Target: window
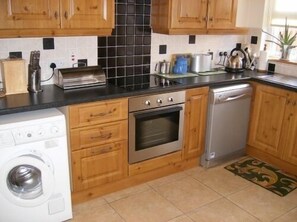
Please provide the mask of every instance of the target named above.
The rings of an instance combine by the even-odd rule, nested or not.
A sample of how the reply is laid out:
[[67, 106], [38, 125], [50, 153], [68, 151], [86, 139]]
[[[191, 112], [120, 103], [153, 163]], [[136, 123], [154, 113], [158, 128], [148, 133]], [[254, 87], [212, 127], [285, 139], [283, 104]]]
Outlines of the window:
[[[269, 3], [267, 22], [270, 26], [269, 26], [267, 31], [273, 35], [277, 37], [279, 37], [279, 32], [283, 33], [284, 32], [284, 28], [285, 20], [287, 17], [287, 22], [290, 27], [289, 30], [292, 34], [292, 35], [297, 32], [297, 1], [295, 0], [270, 0]], [[280, 48], [276, 44], [270, 43], [268, 43], [268, 49], [270, 57], [280, 58], [281, 54]], [[291, 61], [296, 62], [297, 62], [297, 48], [295, 48], [291, 50], [290, 59]], [[275, 39], [266, 35], [265, 37], [266, 39], [275, 40]], [[292, 45], [297, 45], [297, 39], [294, 44]]]

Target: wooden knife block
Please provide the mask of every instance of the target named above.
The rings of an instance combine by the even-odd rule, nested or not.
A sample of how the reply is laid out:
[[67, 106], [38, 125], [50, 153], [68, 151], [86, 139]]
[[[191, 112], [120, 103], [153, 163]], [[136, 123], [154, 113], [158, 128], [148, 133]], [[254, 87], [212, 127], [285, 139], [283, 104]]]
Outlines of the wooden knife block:
[[27, 88], [27, 76], [26, 71], [25, 60], [21, 59], [3, 59], [5, 60], [0, 60], [1, 71], [2, 75], [3, 87], [6, 95], [17, 94], [24, 93], [28, 93]]

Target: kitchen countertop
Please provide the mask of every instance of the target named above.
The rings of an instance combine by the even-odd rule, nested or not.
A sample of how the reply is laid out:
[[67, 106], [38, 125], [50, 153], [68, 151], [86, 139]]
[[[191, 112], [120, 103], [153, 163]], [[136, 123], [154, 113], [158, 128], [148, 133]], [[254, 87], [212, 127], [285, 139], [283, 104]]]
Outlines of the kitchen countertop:
[[248, 80], [253, 80], [259, 82], [265, 83], [297, 92], [297, 77], [286, 76], [280, 74], [268, 75], [265, 73], [260, 73], [253, 71], [245, 71], [244, 73], [238, 74], [231, 74], [231, 73], [215, 75], [205, 76], [191, 77], [176, 79], [180, 84], [170, 87], [166, 87], [164, 88], [160, 87], [149, 89], [144, 89], [135, 91], [127, 90], [111, 85], [93, 87], [69, 90], [65, 90], [65, 91], [54, 85], [46, 85], [42, 86], [43, 92], [37, 93], [30, 93], [10, 95], [0, 98], [0, 115], [48, 108], [57, 107], [88, 102], [125, 97], [134, 96], [136, 91], [138, 95], [152, 93], [157, 93], [169, 91], [173, 91], [196, 87], [221, 85], [247, 81]]

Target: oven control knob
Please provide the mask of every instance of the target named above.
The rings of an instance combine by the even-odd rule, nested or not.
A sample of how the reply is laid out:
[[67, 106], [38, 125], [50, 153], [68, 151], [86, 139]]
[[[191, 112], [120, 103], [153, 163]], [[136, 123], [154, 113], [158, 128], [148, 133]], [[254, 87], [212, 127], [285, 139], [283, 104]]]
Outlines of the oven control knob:
[[162, 99], [158, 99], [157, 102], [158, 104], [162, 104]]
[[150, 106], [151, 104], [150, 100], [146, 100], [145, 103], [147, 106]]
[[168, 100], [169, 102], [173, 102], [173, 98], [171, 97], [169, 97]]

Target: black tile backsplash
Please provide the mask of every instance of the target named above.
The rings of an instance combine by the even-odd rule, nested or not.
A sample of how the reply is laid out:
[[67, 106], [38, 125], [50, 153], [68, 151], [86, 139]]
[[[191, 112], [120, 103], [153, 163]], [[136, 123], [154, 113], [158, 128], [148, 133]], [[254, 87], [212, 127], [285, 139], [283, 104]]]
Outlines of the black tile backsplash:
[[98, 64], [102, 66], [106, 72], [108, 83], [115, 84], [121, 86], [126, 86], [138, 84], [147, 84], [149, 81], [150, 67], [151, 55], [150, 57], [151, 45], [151, 29], [150, 24], [151, 0], [116, 0], [115, 13], [116, 13], [115, 24], [115, 28], [113, 31], [111, 36], [107, 37], [98, 37]]

